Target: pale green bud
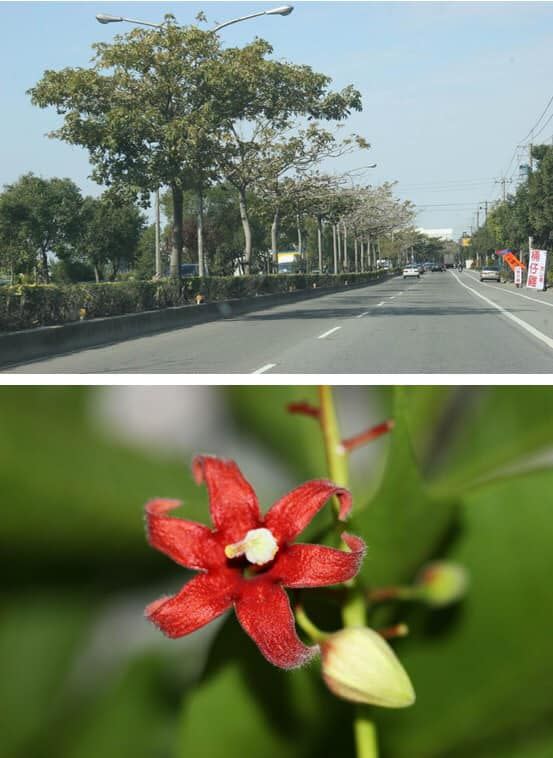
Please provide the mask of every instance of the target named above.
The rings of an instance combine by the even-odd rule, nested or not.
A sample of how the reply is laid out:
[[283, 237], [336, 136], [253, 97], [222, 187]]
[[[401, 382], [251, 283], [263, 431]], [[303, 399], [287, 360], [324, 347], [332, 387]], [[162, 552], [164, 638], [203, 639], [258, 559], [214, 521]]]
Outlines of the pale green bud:
[[415, 700], [415, 693], [409, 677], [389, 644], [374, 630], [362, 627], [344, 629], [327, 637], [321, 644], [322, 664], [323, 677], [329, 689], [340, 698], [357, 703], [362, 703], [391, 708], [400, 708], [412, 705]]
[[416, 582], [417, 597], [434, 607], [443, 607], [459, 601], [466, 593], [469, 581], [468, 573], [464, 567], [452, 562], [439, 561], [427, 564], [421, 571]]

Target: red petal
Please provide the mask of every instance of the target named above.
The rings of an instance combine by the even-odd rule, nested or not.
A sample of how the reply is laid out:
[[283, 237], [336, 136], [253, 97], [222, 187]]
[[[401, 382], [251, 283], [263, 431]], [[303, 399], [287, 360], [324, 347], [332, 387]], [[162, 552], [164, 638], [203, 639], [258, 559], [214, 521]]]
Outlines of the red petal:
[[257, 528], [260, 524], [261, 517], [257, 498], [253, 489], [243, 476], [235, 462], [208, 456], [197, 456], [192, 463], [193, 473], [198, 484], [205, 481], [208, 489], [211, 515], [214, 526], [223, 533], [225, 539], [232, 543], [242, 539], [249, 530]]
[[296, 544], [286, 548], [277, 558], [274, 566], [266, 576], [291, 588], [302, 588], [322, 586], [343, 583], [356, 575], [361, 565], [365, 553], [366, 547], [363, 540], [355, 536], [343, 533], [342, 538], [352, 552], [348, 552], [324, 546], [307, 544]]
[[265, 517], [264, 526], [271, 530], [277, 540], [280, 544], [291, 541], [305, 528], [330, 497], [335, 495], [339, 498], [340, 504], [339, 518], [344, 521], [351, 509], [352, 500], [350, 492], [326, 480], [316, 480], [307, 482], [290, 492], [274, 504]]
[[225, 564], [224, 551], [212, 534], [210, 529], [203, 525], [181, 519], [169, 517], [165, 515], [182, 503], [176, 500], [156, 499], [146, 504], [146, 519], [148, 540], [153, 547], [166, 554], [176, 562], [188, 568], [202, 570]]
[[284, 669], [296, 668], [308, 662], [318, 651], [317, 647], [308, 647], [303, 644], [296, 634], [293, 614], [287, 594], [281, 587], [265, 580], [249, 580], [242, 585], [241, 593], [234, 605], [238, 619], [243, 628], [256, 644], [264, 656], [273, 664]]
[[186, 635], [207, 624], [219, 616], [229, 608], [238, 589], [241, 579], [238, 573], [232, 570], [222, 570], [207, 574], [200, 574], [191, 579], [179, 593], [171, 598], [154, 601], [146, 608], [145, 615], [169, 637], [174, 638]]

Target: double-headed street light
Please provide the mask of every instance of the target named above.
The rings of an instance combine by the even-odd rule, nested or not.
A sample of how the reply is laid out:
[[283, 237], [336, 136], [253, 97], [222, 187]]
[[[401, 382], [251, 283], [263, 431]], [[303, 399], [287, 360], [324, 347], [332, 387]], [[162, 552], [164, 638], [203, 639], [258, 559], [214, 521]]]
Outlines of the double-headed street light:
[[[294, 6], [280, 6], [264, 11], [258, 12], [230, 20], [218, 25], [211, 30], [214, 33], [227, 26], [244, 21], [266, 15], [274, 15], [287, 16], [294, 10]], [[96, 15], [96, 18], [99, 23], [105, 24], [123, 22], [127, 22], [162, 29], [164, 24], [158, 24], [121, 16], [115, 16], [101, 13]]]

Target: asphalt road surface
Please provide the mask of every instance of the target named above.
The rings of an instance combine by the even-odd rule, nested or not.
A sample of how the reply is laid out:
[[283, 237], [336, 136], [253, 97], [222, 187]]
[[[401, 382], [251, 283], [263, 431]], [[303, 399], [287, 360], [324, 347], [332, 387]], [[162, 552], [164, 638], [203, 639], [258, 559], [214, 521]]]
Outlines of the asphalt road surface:
[[553, 290], [538, 293], [504, 284], [480, 283], [476, 273], [447, 271], [426, 274], [418, 280], [404, 280], [400, 277], [360, 289], [331, 294], [266, 310], [34, 362], [6, 370], [17, 373], [210, 373], [273, 374], [298, 373], [553, 373]]

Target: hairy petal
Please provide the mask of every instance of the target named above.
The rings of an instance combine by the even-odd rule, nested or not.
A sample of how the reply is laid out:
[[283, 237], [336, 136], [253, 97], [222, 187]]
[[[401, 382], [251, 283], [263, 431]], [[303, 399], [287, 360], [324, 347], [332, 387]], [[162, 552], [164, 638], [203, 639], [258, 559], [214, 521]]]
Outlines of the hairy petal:
[[146, 608], [145, 615], [151, 621], [168, 637], [175, 638], [186, 635], [207, 624], [222, 614], [231, 606], [239, 585], [240, 577], [235, 571], [224, 569], [207, 574], [200, 574], [191, 579], [178, 594], [172, 597], [155, 601]]
[[286, 669], [296, 668], [305, 664], [318, 652], [318, 647], [308, 647], [302, 643], [296, 633], [293, 613], [286, 592], [278, 585], [263, 579], [249, 581], [243, 584], [239, 598], [235, 602], [235, 608], [238, 619], [244, 630], [253, 640], [267, 660], [277, 666]]
[[230, 543], [242, 539], [247, 532], [260, 526], [261, 515], [256, 494], [251, 486], [243, 476], [238, 467], [233, 461], [225, 460], [209, 456], [197, 456], [192, 463], [193, 473], [197, 483], [206, 482], [208, 490], [211, 516], [214, 525]]
[[359, 570], [365, 554], [366, 548], [364, 541], [356, 536], [343, 533], [341, 538], [349, 548], [349, 552], [319, 545], [305, 544], [294, 544], [283, 550], [277, 559], [273, 568], [268, 572], [267, 577], [279, 582], [285, 587], [294, 588], [302, 588], [323, 586], [342, 583], [354, 577]]
[[212, 534], [209, 528], [198, 523], [171, 517], [166, 514], [182, 504], [178, 500], [156, 499], [146, 503], [146, 526], [149, 543], [181, 565], [191, 569], [204, 570], [225, 564], [224, 551]]
[[352, 499], [349, 491], [334, 484], [327, 480], [314, 480], [305, 483], [288, 493], [274, 504], [265, 517], [264, 526], [270, 529], [280, 545], [293, 540], [310, 522], [331, 496], [337, 496], [340, 502], [339, 519], [345, 520], [351, 509]]

